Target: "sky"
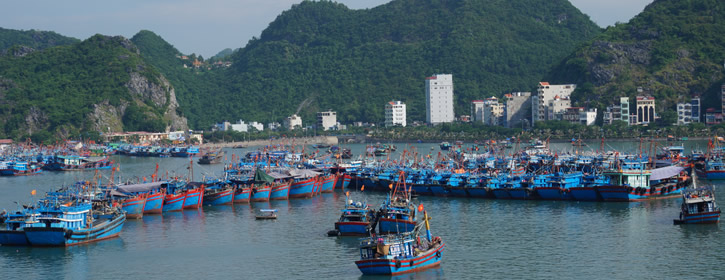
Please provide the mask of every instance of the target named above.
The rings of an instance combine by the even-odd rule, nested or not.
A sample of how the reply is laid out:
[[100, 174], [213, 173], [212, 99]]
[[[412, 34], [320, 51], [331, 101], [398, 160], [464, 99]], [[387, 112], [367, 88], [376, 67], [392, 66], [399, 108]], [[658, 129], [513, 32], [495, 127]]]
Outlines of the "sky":
[[[282, 12], [302, 0], [135, 0], [115, 1], [93, 0], [17, 0], [5, 2], [0, 10], [0, 27], [8, 29], [54, 31], [62, 35], [82, 39], [86, 39], [96, 34], [111, 35], [119, 35], [130, 38], [141, 30], [150, 30], [163, 38], [184, 54], [196, 53], [208, 58], [227, 48], [235, 49], [244, 46], [254, 36], [259, 37], [262, 31]], [[586, 14], [601, 27], [612, 25], [618, 22], [626, 22], [645, 8], [653, 0], [569, 0], [573, 5]], [[389, 0], [336, 0], [352, 9], [360, 9], [371, 8], [391, 1]]]

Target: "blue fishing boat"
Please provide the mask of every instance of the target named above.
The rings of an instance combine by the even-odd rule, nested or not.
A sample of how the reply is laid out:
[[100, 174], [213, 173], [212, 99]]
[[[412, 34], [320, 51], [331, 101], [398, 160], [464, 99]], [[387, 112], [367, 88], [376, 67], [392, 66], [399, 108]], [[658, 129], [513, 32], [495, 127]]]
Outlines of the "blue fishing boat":
[[4, 229], [0, 229], [0, 246], [27, 246], [29, 243], [25, 234], [24, 228], [29, 225], [37, 222], [37, 217], [38, 215], [33, 206], [28, 207], [26, 205], [24, 208], [14, 213], [4, 213], [1, 215], [5, 225]]
[[71, 246], [114, 238], [118, 236], [126, 220], [126, 215], [120, 208], [103, 205], [99, 207], [92, 207], [91, 201], [72, 200], [63, 204], [58, 200], [46, 200], [38, 209], [38, 222], [23, 228], [30, 246]]
[[558, 172], [551, 175], [547, 185], [534, 187], [539, 198], [546, 200], [568, 200], [572, 198], [569, 192], [571, 187], [578, 186], [581, 182], [582, 173], [577, 171], [578, 172]]
[[639, 168], [623, 168], [608, 170], [602, 173], [609, 178], [609, 183], [597, 186], [597, 190], [603, 201], [637, 201], [660, 198], [673, 197], [679, 196], [682, 190], [691, 184], [692, 180], [687, 176], [683, 174], [684, 167], [675, 166], [671, 166], [655, 169], [645, 169], [643, 166]]
[[289, 189], [289, 198], [310, 198], [314, 195], [313, 189], [316, 181], [316, 177], [299, 177], [295, 178]]
[[582, 177], [582, 181], [579, 186], [575, 186], [570, 188], [570, 193], [573, 199], [579, 201], [596, 201], [601, 200], [597, 190], [597, 186], [605, 185], [609, 183], [607, 176], [601, 175], [591, 174], [593, 175], [585, 175]]
[[397, 275], [419, 271], [429, 268], [439, 266], [441, 261], [445, 245], [440, 237], [431, 237], [430, 230], [427, 214], [424, 210], [426, 232], [425, 236], [420, 236], [420, 227], [416, 227], [416, 231], [387, 235], [371, 236], [362, 240], [360, 244], [360, 260], [355, 262], [357, 266], [364, 275]]
[[720, 218], [721, 211], [715, 200], [715, 195], [712, 186], [705, 186], [688, 189], [682, 192], [682, 200], [681, 211], [679, 219], [674, 220], [674, 224], [699, 224], [718, 223]]
[[235, 186], [223, 181], [217, 182], [209, 182], [209, 186], [205, 187], [203, 197], [203, 203], [210, 206], [219, 205], [228, 205], [233, 203], [234, 196], [235, 190]]
[[445, 142], [445, 141], [441, 143], [440, 142], [439, 148], [440, 146], [440, 149], [444, 151], [448, 151], [450, 149], [451, 145], [449, 142]]
[[331, 174], [320, 178], [320, 192], [323, 193], [329, 193], [333, 192], [336, 180], [336, 176], [333, 174]]
[[366, 235], [370, 233], [371, 228], [370, 224], [372, 220], [374, 212], [365, 203], [358, 201], [356, 202], [352, 200], [348, 199], [346, 204], [339, 219], [335, 224], [334, 235], [350, 236], [359, 235]]
[[0, 162], [0, 175], [5, 176], [22, 176], [33, 175], [38, 174], [42, 172], [42, 165], [31, 162], [24, 160], [13, 160], [7, 161]]
[[233, 203], [249, 203], [250, 201], [251, 191], [251, 187], [250, 187], [246, 185], [237, 185], [234, 195]]
[[387, 198], [381, 207], [377, 214], [378, 229], [380, 233], [397, 233], [414, 231], [413, 230], [416, 224], [416, 207], [411, 201], [410, 190], [405, 183], [399, 183], [405, 181], [403, 172], [400, 172], [398, 183], [396, 185], [390, 192]]
[[52, 157], [48, 163], [43, 166], [44, 169], [52, 171], [80, 171], [87, 170], [110, 169], [112, 168], [113, 162], [107, 157], [87, 157], [75, 155], [57, 155]]

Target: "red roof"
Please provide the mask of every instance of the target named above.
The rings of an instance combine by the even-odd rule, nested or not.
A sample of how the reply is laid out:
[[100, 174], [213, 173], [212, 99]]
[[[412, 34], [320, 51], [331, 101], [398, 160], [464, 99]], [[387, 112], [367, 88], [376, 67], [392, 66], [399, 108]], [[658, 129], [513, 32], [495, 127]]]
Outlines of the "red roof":
[[485, 101], [483, 100], [473, 100], [472, 103], [482, 103]]
[[438, 78], [435, 76], [431, 76], [433, 77], [426, 77], [426, 80], [434, 80]]
[[13, 142], [13, 140], [11, 139], [0, 139], [0, 144], [12, 144]]
[[549, 82], [540, 82], [539, 84], [543, 86], [549, 86], [550, 85]]

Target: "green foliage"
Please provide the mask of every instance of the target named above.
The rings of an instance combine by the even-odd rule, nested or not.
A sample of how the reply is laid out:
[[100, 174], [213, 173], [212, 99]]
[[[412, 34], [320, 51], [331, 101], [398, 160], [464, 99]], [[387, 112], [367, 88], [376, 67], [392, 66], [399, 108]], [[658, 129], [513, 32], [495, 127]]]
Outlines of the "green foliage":
[[164, 131], [165, 127], [164, 122], [160, 118], [156, 117], [150, 117], [151, 112], [147, 112], [141, 109], [140, 107], [133, 103], [131, 103], [126, 109], [123, 115], [124, 130], [129, 131], [148, 131], [155, 132]]
[[159, 68], [174, 86], [181, 108], [191, 127], [204, 129], [219, 121], [240, 119], [264, 122], [277, 121], [297, 112], [299, 106], [307, 100], [309, 105], [299, 108], [299, 112], [306, 124], [314, 123], [316, 111], [331, 109], [337, 111], [339, 122], [360, 121], [378, 123], [383, 122], [385, 101], [401, 100], [407, 104], [409, 120], [423, 120], [425, 112], [424, 78], [437, 73], [450, 73], [454, 74], [456, 113], [468, 114], [471, 100], [512, 91], [527, 91], [534, 87], [543, 73], [567, 55], [579, 44], [598, 34], [601, 30], [587, 17], [565, 0], [432, 1], [396, 0], [373, 9], [351, 10], [343, 5], [329, 1], [304, 1], [279, 15], [262, 34], [231, 55], [232, 67], [211, 71], [184, 69], [175, 49], [159, 37], [143, 30], [132, 39], [146, 59]]
[[549, 81], [557, 83], [589, 83], [594, 86], [592, 90], [575, 94], [573, 98], [575, 102], [583, 103], [592, 100], [598, 100], [600, 104], [612, 104], [622, 96], [635, 97], [637, 87], [644, 87], [645, 91], [657, 99], [657, 113], [669, 119], [662, 120], [662, 125], [670, 125], [670, 114], [677, 102], [689, 101], [690, 96], [701, 95], [704, 104], [702, 112], [709, 107], [719, 108], [719, 100], [720, 86], [725, 78], [722, 67], [725, 56], [725, 7], [720, 0], [658, 0], [647, 6], [644, 11], [627, 23], [619, 23], [606, 29], [603, 33], [578, 49], [552, 69], [547, 77]]
[[[68, 137], [80, 131], [92, 130], [92, 125], [88, 120], [89, 114], [93, 112], [94, 105], [108, 103], [115, 106], [135, 101], [126, 86], [130, 78], [130, 71], [138, 72], [153, 82], [159, 74], [151, 67], [146, 66], [145, 62], [137, 55], [135, 47], [124, 38], [95, 35], [85, 41], [71, 45], [54, 47], [31, 53], [23, 57], [4, 56], [0, 58], [0, 84], [9, 84], [6, 88], [0, 87], [0, 93], [4, 94], [3, 102], [0, 102], [0, 118], [5, 124], [0, 132], [1, 136], [16, 138], [25, 134], [29, 127], [35, 127], [46, 131], [53, 135]], [[156, 119], [145, 121], [153, 124], [140, 127], [163, 131], [163, 125], [160, 130]], [[35, 131], [31, 136], [40, 141], [47, 141], [47, 135]], [[139, 110], [155, 112], [160, 110], [154, 106], [145, 106]]]
[[36, 50], [41, 50], [55, 46], [70, 45], [78, 43], [80, 40], [70, 37], [66, 37], [51, 31], [38, 31], [34, 30], [24, 31], [15, 30], [0, 28], [0, 54], [5, 50], [6, 50], [13, 46], [20, 45], [30, 47]]

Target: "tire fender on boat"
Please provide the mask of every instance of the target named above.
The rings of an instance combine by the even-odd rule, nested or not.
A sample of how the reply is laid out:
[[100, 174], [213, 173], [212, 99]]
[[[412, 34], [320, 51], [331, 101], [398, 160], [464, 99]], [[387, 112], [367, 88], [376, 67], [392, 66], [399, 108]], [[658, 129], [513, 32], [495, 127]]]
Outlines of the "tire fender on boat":
[[436, 257], [439, 258], [441, 257], [441, 252], [440, 251], [436, 251]]
[[73, 234], [73, 230], [69, 229], [66, 229], [65, 234], [65, 238], [67, 239], [71, 238], [72, 234]]
[[396, 260], [395, 267], [399, 269], [401, 266], [401, 262], [400, 260]]

